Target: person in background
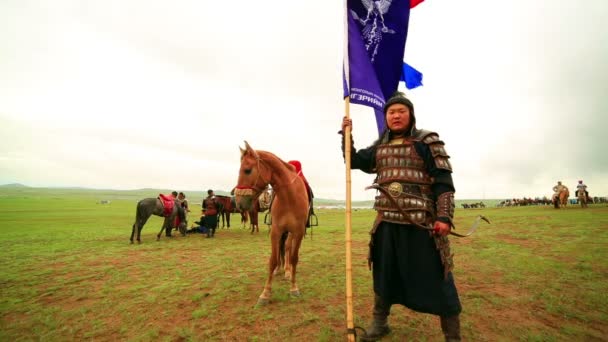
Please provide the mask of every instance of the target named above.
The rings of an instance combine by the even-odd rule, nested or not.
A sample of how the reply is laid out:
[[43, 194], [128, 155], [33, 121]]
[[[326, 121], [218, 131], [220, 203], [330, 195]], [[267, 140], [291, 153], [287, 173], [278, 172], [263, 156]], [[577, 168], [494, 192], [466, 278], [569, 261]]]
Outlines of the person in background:
[[204, 225], [204, 218], [205, 220], [204, 213], [204, 209], [202, 209], [201, 212], [201, 216], [199, 220], [200, 221], [195, 221], [196, 226], [190, 227], [192, 228], [186, 232], [188, 233], [200, 233], [205, 234], [207, 233], [207, 229]]
[[207, 234], [207, 238], [213, 238], [217, 227], [218, 220], [219, 204], [214, 193], [211, 189], [207, 191], [208, 195], [203, 201], [202, 205], [204, 212], [204, 226], [208, 229]]
[[587, 189], [587, 187], [583, 182], [582, 180], [579, 180], [576, 189], [576, 194], [579, 201], [579, 202], [583, 208], [587, 208], [588, 207], [589, 197]]

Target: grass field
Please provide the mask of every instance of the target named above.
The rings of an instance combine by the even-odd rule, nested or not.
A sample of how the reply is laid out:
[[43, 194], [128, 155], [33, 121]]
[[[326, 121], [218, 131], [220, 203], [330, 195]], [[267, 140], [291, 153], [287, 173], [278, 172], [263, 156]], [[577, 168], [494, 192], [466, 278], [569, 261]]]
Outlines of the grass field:
[[[338, 210], [318, 210], [320, 226], [303, 241], [297, 279], [303, 297], [290, 298], [288, 282], [275, 279], [271, 304], [265, 307], [254, 307], [266, 277], [266, 265], [270, 250], [265, 226], [254, 236], [234, 222], [232, 228], [219, 230], [214, 240], [198, 235], [154, 241], [162, 220], [154, 216], [142, 231], [142, 245], [130, 245], [128, 240], [135, 211], [135, 196], [118, 191], [99, 192], [84, 190], [17, 188], [0, 190], [0, 256], [0, 341], [65, 341], [86, 339], [100, 341], [215, 341], [341, 341], [345, 335], [344, 211]], [[493, 224], [481, 226], [477, 233], [466, 239], [452, 238], [456, 267], [454, 273], [464, 310], [462, 316], [463, 339], [479, 341], [600, 341], [608, 338], [608, 206], [595, 204], [586, 210], [575, 207], [560, 210], [544, 207], [456, 210], [456, 225], [462, 231], [482, 212]], [[366, 261], [369, 227], [374, 215], [373, 210], [353, 211], [354, 311], [356, 324], [366, 326], [371, 316], [372, 284]], [[437, 317], [416, 313], [402, 307], [394, 307], [390, 319], [393, 332], [385, 340], [442, 341]], [[95, 204], [101, 199], [112, 199], [109, 205]], [[195, 208], [190, 220], [199, 214]]]

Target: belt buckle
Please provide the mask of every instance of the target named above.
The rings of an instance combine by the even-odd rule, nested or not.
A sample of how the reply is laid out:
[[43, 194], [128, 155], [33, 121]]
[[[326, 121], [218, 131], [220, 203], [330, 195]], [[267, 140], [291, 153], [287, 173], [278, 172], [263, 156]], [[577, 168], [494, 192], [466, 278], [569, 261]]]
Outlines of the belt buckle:
[[401, 183], [397, 182], [394, 182], [389, 185], [387, 190], [392, 197], [398, 197], [403, 191], [403, 187]]

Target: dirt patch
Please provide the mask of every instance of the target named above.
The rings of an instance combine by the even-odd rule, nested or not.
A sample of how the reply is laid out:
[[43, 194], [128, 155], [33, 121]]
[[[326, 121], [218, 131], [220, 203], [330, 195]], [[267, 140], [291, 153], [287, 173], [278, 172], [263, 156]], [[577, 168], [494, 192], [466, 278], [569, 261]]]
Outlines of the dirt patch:
[[497, 234], [496, 238], [507, 243], [516, 245], [527, 248], [533, 248], [538, 246], [539, 245], [537, 241], [526, 239], [528, 238], [523, 238], [515, 236], [504, 234]]

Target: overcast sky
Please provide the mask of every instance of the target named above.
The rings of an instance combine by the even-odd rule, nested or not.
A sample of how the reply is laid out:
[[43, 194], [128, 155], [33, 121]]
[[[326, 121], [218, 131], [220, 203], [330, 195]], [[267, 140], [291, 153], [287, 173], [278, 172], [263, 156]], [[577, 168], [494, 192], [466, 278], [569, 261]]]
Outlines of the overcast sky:
[[[345, 199], [345, 172], [337, 133], [344, 111], [342, 92], [343, 1], [318, 0], [300, 1], [228, 1], [60, 0], [46, 1], [0, 0], [0, 184], [17, 182], [32, 186], [74, 186], [121, 189], [152, 187], [181, 190], [230, 189], [236, 184], [240, 158], [239, 148], [246, 139], [254, 149], [269, 150], [285, 160], [298, 159], [318, 198]], [[407, 92], [416, 107], [418, 127], [439, 132], [451, 156], [458, 199], [550, 196], [552, 187], [559, 179], [572, 188], [583, 178], [592, 195], [608, 195], [608, 155], [606, 146], [608, 104], [605, 93], [608, 86], [608, 0], [567, 1], [544, 0], [478, 1], [428, 0], [412, 10], [405, 60], [424, 73], [423, 87]], [[355, 147], [367, 147], [377, 137], [372, 109], [352, 107]], [[352, 174], [353, 200], [372, 200], [375, 193], [363, 190], [374, 178], [355, 170]]]

